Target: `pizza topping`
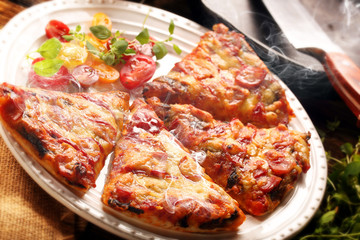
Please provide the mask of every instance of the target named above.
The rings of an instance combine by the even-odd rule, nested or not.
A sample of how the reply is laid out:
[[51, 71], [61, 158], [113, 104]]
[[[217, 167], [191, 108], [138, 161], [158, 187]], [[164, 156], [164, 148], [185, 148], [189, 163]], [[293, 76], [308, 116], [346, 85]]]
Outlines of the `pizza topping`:
[[243, 87], [248, 88], [256, 87], [264, 80], [268, 73], [263, 69], [250, 66], [242, 70], [240, 70], [238, 71], [236, 76], [235, 77], [235, 83], [238, 84]]
[[203, 172], [202, 173], [199, 167], [201, 167], [193, 161], [193, 159], [191, 159], [187, 156], [184, 156], [179, 162], [179, 169], [182, 175], [186, 178], [196, 182], [201, 180]]
[[274, 188], [278, 186], [282, 179], [282, 178], [275, 176], [263, 176], [257, 179], [257, 180], [261, 190], [265, 193], [271, 192]]
[[132, 117], [132, 121], [131, 121], [129, 126], [128, 127], [132, 132], [137, 131], [136, 128], [142, 129], [149, 132], [153, 134], [158, 133], [159, 133], [162, 128], [164, 127], [162, 122], [156, 115], [154, 111], [148, 106], [149, 107], [142, 108], [135, 112], [135, 113]]
[[270, 150], [265, 153], [265, 156], [268, 161], [270, 167], [275, 174], [279, 175], [283, 175], [288, 173], [292, 170], [293, 166], [294, 163], [288, 159], [283, 156], [285, 155], [283, 155], [278, 152], [273, 150]]

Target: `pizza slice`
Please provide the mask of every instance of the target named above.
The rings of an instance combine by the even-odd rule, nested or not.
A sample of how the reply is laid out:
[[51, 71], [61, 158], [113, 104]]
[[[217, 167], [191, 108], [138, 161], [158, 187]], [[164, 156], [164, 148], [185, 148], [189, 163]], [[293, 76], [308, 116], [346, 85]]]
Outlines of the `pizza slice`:
[[96, 93], [82, 93], [72, 94], [31, 88], [19, 87], [2, 82], [0, 86], [0, 120], [3, 125], [26, 152], [63, 183], [81, 191], [85, 191], [94, 186], [98, 175], [108, 154], [113, 151], [114, 144], [120, 136], [123, 123], [124, 112], [128, 110], [129, 94], [120, 92]]
[[137, 99], [133, 104], [121, 138], [116, 145], [114, 159], [104, 189], [102, 200], [104, 204], [128, 216], [133, 217], [143, 222], [167, 229], [190, 232], [197, 232], [223, 230], [234, 230], [244, 221], [245, 216], [236, 203], [225, 191], [211, 180], [204, 172], [203, 168], [193, 159], [189, 153], [177, 139], [165, 129], [162, 121], [158, 118], [153, 110], [144, 101]]
[[237, 118], [227, 123], [213, 119], [211, 114], [189, 105], [176, 104], [170, 105], [161, 103], [158, 98], [154, 97], [147, 100], [170, 131], [182, 142], [184, 146], [193, 151], [193, 155], [198, 157], [198, 161], [208, 175], [238, 202], [242, 210], [256, 216], [260, 216], [272, 212], [288, 192], [293, 189], [300, 175], [307, 172], [310, 167], [309, 160], [309, 134], [304, 134], [294, 130], [289, 130], [286, 126], [281, 124], [277, 127], [266, 129], [258, 128], [251, 124], [244, 126]]
[[242, 34], [230, 31], [222, 23], [213, 26], [214, 31], [209, 31], [203, 35], [196, 48], [181, 61], [177, 63], [167, 75], [155, 79], [144, 86], [143, 93], [145, 98], [155, 96], [160, 98], [162, 102], [171, 103], [190, 104], [211, 113], [215, 119], [224, 120], [239, 119], [244, 123], [251, 123], [259, 127], [267, 127], [276, 126], [280, 123], [287, 124], [293, 113], [286, 98], [285, 93], [279, 82], [250, 47]]

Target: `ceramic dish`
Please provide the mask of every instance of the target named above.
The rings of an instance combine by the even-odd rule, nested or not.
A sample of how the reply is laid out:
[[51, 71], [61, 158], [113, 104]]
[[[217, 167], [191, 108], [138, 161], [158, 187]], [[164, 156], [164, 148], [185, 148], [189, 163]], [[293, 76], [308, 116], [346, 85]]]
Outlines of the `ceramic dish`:
[[[297, 117], [290, 122], [289, 128], [304, 132], [311, 132], [311, 167], [307, 174], [302, 175], [294, 189], [274, 212], [264, 217], [258, 218], [248, 216], [245, 222], [238, 231], [229, 233], [197, 234], [175, 232], [158, 229], [127, 218], [102, 205], [100, 200], [104, 183], [108, 170], [106, 165], [102, 171], [96, 183], [97, 187], [90, 190], [85, 195], [80, 195], [61, 184], [36, 162], [26, 154], [23, 150], [1, 126], [0, 132], [7, 145], [17, 160], [29, 175], [49, 194], [75, 213], [104, 229], [121, 237], [135, 239], [170, 239], [175, 238], [192, 239], [270, 239], [274, 240], [287, 238], [295, 234], [303, 228], [312, 217], [320, 204], [325, 190], [327, 173], [327, 163], [322, 143], [313, 125], [306, 112], [292, 92], [283, 84], [291, 106]], [[44, 29], [49, 20], [56, 19], [64, 22], [72, 28], [79, 24], [86, 27], [96, 12], [105, 12], [113, 22], [113, 29], [124, 31], [129, 35], [135, 36], [141, 29], [145, 17], [149, 14], [146, 24], [151, 35], [158, 39], [166, 39], [168, 35], [167, 28], [172, 18], [176, 26], [174, 36], [174, 42], [184, 51], [181, 56], [176, 55], [169, 46], [169, 53], [164, 59], [160, 60], [160, 67], [156, 74], [157, 76], [165, 74], [171, 69], [174, 63], [178, 61], [195, 47], [201, 35], [208, 30], [193, 22], [181, 17], [159, 9], [140, 4], [122, 1], [101, 0], [103, 1], [52, 1], [39, 4], [25, 10], [15, 17], [3, 28], [0, 38], [0, 79], [15, 85], [25, 85], [30, 64], [26, 60], [26, 55], [38, 47], [46, 39]]]

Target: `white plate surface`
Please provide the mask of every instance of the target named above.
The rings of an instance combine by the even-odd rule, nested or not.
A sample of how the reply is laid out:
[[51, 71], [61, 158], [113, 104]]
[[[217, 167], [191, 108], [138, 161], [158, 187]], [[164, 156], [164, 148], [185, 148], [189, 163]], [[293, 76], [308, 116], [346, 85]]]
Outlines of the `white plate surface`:
[[[1, 126], [0, 132], [7, 145], [17, 160], [30, 176], [48, 193], [72, 211], [93, 223], [119, 236], [129, 239], [167, 239], [171, 238], [226, 239], [269, 239], [273, 240], [289, 238], [301, 230], [312, 217], [319, 206], [325, 191], [327, 172], [327, 164], [323, 145], [313, 125], [306, 112], [292, 92], [283, 84], [290, 104], [296, 115], [289, 125], [291, 129], [311, 133], [311, 149], [310, 170], [300, 178], [294, 190], [288, 195], [283, 203], [272, 213], [264, 217], [256, 218], [248, 215], [247, 219], [237, 232], [209, 234], [195, 234], [166, 231], [142, 224], [131, 219], [126, 218], [102, 205], [100, 200], [104, 183], [109, 166], [105, 166], [97, 181], [97, 187], [82, 196], [60, 183], [24, 152], [23, 150]], [[63, 1], [45, 2], [25, 10], [12, 19], [3, 29], [0, 36], [0, 81], [6, 82], [17, 85], [25, 85], [29, 64], [25, 59], [27, 54], [36, 49], [46, 39], [44, 29], [49, 20], [54, 19], [62, 21], [67, 24], [73, 29], [79, 24], [86, 30], [95, 12], [104, 12], [113, 20], [113, 29], [117, 29], [133, 36], [140, 32], [145, 16], [149, 14], [146, 24], [151, 35], [157, 39], [166, 39], [168, 35], [168, 26], [171, 18], [175, 23], [174, 42], [184, 51], [180, 57], [174, 53], [169, 45], [169, 54], [160, 61], [160, 67], [155, 76], [166, 74], [174, 64], [195, 47], [201, 35], [208, 30], [197, 24], [184, 18], [159, 9], [131, 2], [105, 0], [91, 1]]]

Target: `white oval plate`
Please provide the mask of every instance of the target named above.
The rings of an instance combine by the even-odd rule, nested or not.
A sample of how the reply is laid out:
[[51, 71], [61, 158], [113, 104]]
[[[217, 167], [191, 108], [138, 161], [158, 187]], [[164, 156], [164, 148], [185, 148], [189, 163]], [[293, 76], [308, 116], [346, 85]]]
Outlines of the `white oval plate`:
[[[290, 237], [300, 231], [312, 217], [320, 204], [325, 190], [327, 174], [327, 166], [325, 154], [321, 140], [306, 112], [292, 92], [283, 84], [290, 104], [296, 115], [289, 125], [290, 128], [303, 132], [311, 132], [311, 158], [311, 167], [307, 174], [303, 175], [294, 189], [274, 212], [264, 217], [256, 218], [248, 215], [245, 222], [238, 231], [229, 233], [195, 234], [166, 231], [149, 226], [124, 217], [108, 208], [103, 206], [100, 200], [108, 168], [105, 166], [96, 183], [97, 187], [89, 190], [86, 194], [80, 195], [60, 183], [24, 152], [23, 150], [1, 126], [0, 132], [7, 145], [17, 160], [29, 175], [49, 194], [75, 213], [106, 230], [124, 238], [143, 239], [195, 238], [218, 239], [282, 239]], [[37, 49], [46, 38], [44, 29], [49, 20], [56, 19], [64, 22], [74, 29], [76, 25], [81, 24], [85, 30], [96, 12], [104, 12], [113, 20], [113, 29], [117, 29], [133, 36], [140, 32], [145, 16], [149, 14], [146, 24], [151, 35], [157, 39], [166, 39], [168, 35], [168, 26], [171, 19], [173, 19], [176, 27], [173, 42], [179, 46], [184, 51], [181, 56], [176, 55], [169, 46], [169, 54], [160, 61], [160, 66], [155, 77], [167, 73], [172, 67], [174, 63], [178, 61], [195, 47], [201, 35], [208, 30], [197, 24], [184, 18], [162, 10], [144, 5], [130, 2], [105, 0], [100, 1], [62, 1], [45, 2], [25, 10], [12, 19], [3, 29], [0, 36], [0, 80], [19, 85], [25, 85], [30, 62], [25, 60], [28, 53]]]

